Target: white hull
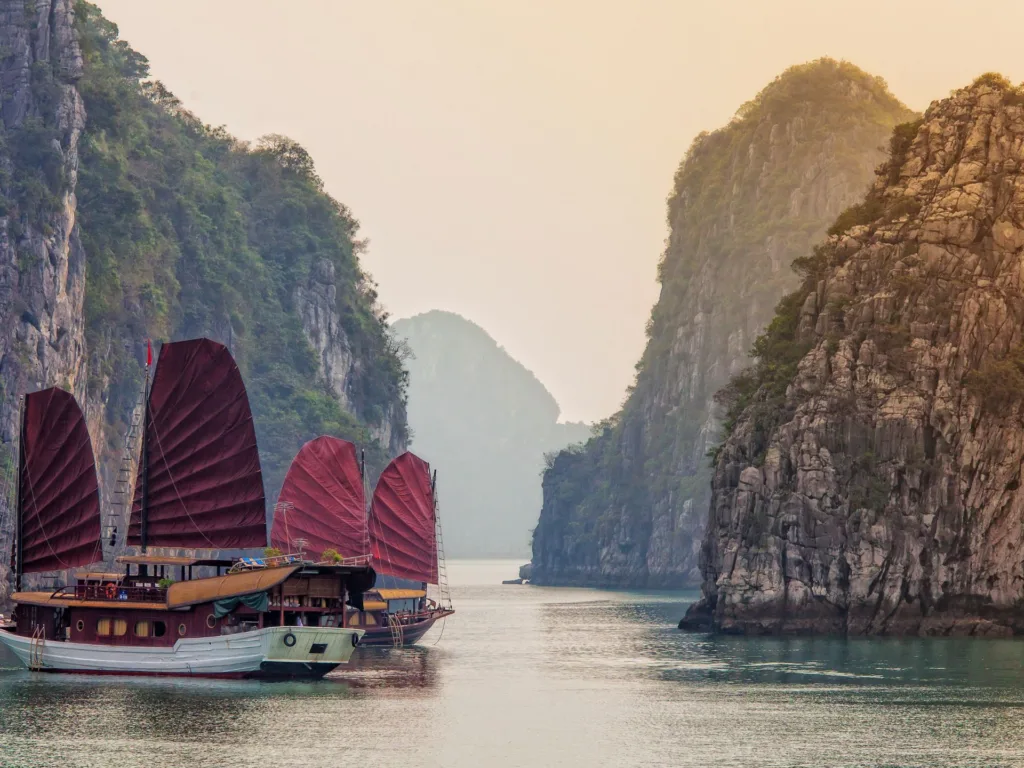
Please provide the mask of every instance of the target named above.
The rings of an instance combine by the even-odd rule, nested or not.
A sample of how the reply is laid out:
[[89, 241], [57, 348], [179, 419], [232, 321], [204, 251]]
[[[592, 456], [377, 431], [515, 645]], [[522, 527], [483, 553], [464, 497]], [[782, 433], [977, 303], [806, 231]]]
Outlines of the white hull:
[[[25, 666], [44, 671], [114, 674], [201, 676], [251, 676], [260, 674], [306, 676], [320, 676], [334, 666], [348, 661], [364, 631], [351, 629], [314, 627], [270, 627], [242, 633], [194, 639], [179, 639], [172, 648], [139, 647], [78, 643], [49, 640], [36, 647], [34, 656], [32, 638], [19, 636], [0, 629], [0, 643], [11, 649]], [[313, 644], [321, 645], [320, 653], [310, 653]]]

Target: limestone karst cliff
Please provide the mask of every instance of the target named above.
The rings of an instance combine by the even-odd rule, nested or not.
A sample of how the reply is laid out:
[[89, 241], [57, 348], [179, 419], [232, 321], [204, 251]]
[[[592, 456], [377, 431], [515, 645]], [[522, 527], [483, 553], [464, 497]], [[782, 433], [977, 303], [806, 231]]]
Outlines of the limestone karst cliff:
[[545, 474], [543, 508], [533, 541], [533, 579], [540, 583], [664, 587], [699, 583], [698, 553], [710, 492], [710, 468], [706, 454], [719, 435], [713, 394], [747, 362], [747, 352], [781, 296], [797, 284], [788, 265], [807, 251], [839, 213], [866, 191], [892, 127], [912, 117], [879, 80], [846, 63], [823, 60], [789, 69], [740, 109], [728, 127], [697, 137], [678, 170], [668, 205], [669, 241], [658, 271], [662, 291], [649, 321], [647, 347], [637, 367], [636, 382], [623, 407], [583, 449], [562, 452]]
[[412, 355], [407, 361], [409, 372], [409, 421], [413, 435], [412, 448], [439, 471], [439, 496], [447, 555], [523, 557], [529, 549], [530, 530], [535, 526], [541, 499], [541, 476], [545, 454], [588, 438], [591, 430], [583, 423], [559, 423], [559, 405], [534, 374], [508, 354], [485, 330], [457, 314], [436, 310], [394, 322], [394, 331], [408, 342]]
[[1024, 92], [992, 74], [930, 106], [922, 120], [897, 128], [891, 140], [891, 156], [865, 200], [844, 214], [833, 228], [834, 236], [798, 263], [805, 280], [784, 302], [758, 346], [762, 359], [731, 386], [733, 425], [715, 466], [711, 512], [702, 559], [704, 600], [690, 609], [681, 626], [714, 628], [724, 632], [828, 632], [858, 634], [1007, 634], [1024, 632], [1024, 493], [1021, 482], [1024, 436]]
[[[55, 384], [73, 390], [84, 406], [98, 457], [105, 502], [121, 457], [124, 433], [142, 389], [146, 338], [162, 341], [206, 335], [229, 345], [246, 379], [254, 414], [268, 499], [273, 501], [289, 462], [304, 441], [323, 433], [350, 438], [366, 448], [371, 471], [405, 448], [407, 437], [404, 396], [405, 373], [372, 282], [360, 267], [358, 223], [346, 207], [327, 195], [306, 150], [283, 136], [266, 136], [253, 147], [203, 123], [149, 75], [146, 59], [127, 45], [94, 5], [70, 0], [0, 1], [0, 114], [0, 453], [6, 467], [17, 422], [18, 394]], [[0, 549], [11, 541], [2, 529], [11, 517], [0, 513]], [[6, 555], [0, 558], [0, 593], [6, 585]]]

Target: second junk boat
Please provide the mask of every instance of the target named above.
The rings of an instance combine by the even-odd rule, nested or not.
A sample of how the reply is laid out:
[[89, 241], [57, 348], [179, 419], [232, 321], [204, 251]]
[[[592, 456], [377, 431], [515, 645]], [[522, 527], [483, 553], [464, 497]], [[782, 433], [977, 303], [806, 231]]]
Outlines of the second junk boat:
[[[377, 573], [380, 586], [367, 592], [362, 608], [349, 610], [346, 624], [364, 630], [363, 644], [404, 646], [415, 643], [438, 621], [453, 613], [444, 573], [436, 508], [436, 476], [424, 460], [408, 451], [390, 462], [380, 476], [368, 507], [365, 502], [365, 467], [351, 442], [323, 435], [305, 444], [293, 461], [280, 492], [271, 529], [271, 546], [285, 553], [308, 551], [344, 558], [368, 558]], [[428, 596], [428, 586], [437, 585], [436, 601]]]
[[[264, 492], [252, 416], [240, 373], [226, 347], [206, 339], [165, 344], [144, 404], [142, 449], [126, 541], [140, 552], [115, 558], [123, 572], [80, 572], [69, 586], [43, 591], [22, 590], [23, 575], [69, 570], [103, 560], [99, 494], [94, 456], [83, 413], [71, 394], [56, 388], [28, 394], [22, 405], [13, 563], [16, 586], [14, 626], [0, 629], [0, 639], [26, 666], [40, 671], [112, 674], [185, 675], [220, 677], [319, 677], [348, 660], [365, 631], [347, 626], [349, 612], [363, 610], [362, 594], [375, 585], [375, 574], [366, 559], [320, 563], [291, 556], [253, 563], [214, 556], [194, 557], [154, 554], [152, 547], [218, 550], [263, 547], [267, 542]], [[213, 577], [191, 578], [196, 567], [217, 571]]]

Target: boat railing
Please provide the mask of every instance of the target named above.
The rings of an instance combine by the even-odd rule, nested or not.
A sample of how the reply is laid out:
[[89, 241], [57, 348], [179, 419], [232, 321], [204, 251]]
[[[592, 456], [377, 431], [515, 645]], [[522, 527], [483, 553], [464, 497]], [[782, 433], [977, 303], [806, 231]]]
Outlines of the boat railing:
[[258, 570], [288, 565], [301, 564], [306, 562], [301, 554], [284, 554], [259, 558], [242, 557], [232, 565], [229, 572], [234, 573], [243, 571]]
[[311, 564], [316, 565], [328, 565], [356, 567], [369, 566], [373, 557], [367, 554], [334, 560], [313, 561], [305, 557], [304, 553], [293, 553], [256, 558], [243, 557], [233, 564], [230, 570], [232, 573], [291, 565]]
[[89, 600], [119, 602], [148, 602], [161, 603], [166, 602], [166, 588], [147, 586], [119, 585], [111, 582], [106, 584], [86, 584], [70, 585], [54, 591], [51, 597], [55, 599], [68, 600]]
[[370, 566], [373, 556], [368, 554], [344, 558], [339, 561], [326, 562], [323, 564], [328, 564], [358, 567], [363, 566]]

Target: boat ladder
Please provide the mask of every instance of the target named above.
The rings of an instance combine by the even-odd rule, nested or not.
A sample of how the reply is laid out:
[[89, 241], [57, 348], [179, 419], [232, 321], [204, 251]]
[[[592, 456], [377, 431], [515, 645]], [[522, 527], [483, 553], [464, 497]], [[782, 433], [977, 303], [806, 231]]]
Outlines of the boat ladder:
[[33, 671], [40, 671], [43, 666], [43, 655], [45, 640], [45, 627], [40, 625], [34, 628], [30, 643], [29, 669]]
[[394, 614], [388, 614], [388, 624], [391, 631], [394, 647], [402, 647], [404, 643], [404, 636], [403, 627], [401, 623]]
[[435, 544], [437, 549], [438, 571], [438, 604], [442, 607], [450, 610], [452, 606], [451, 594], [448, 579], [442, 527], [437, 507], [437, 496], [435, 491]]
[[127, 527], [138, 460], [136, 444], [141, 438], [145, 399], [143, 394], [139, 398], [132, 412], [125, 436], [120, 466], [115, 479], [112, 500], [109, 501], [107, 519], [104, 531], [104, 542], [109, 550], [109, 561], [113, 562], [127, 543]]

